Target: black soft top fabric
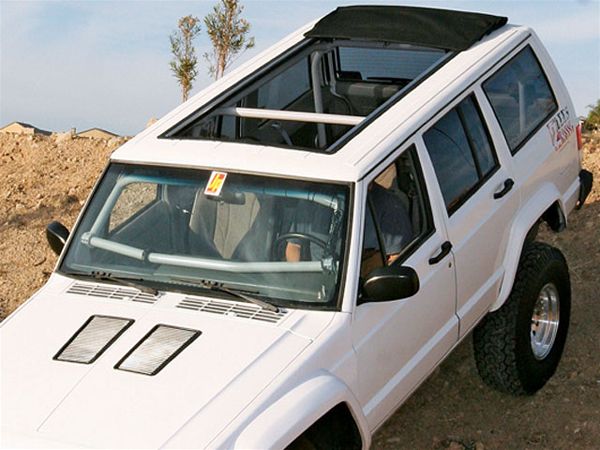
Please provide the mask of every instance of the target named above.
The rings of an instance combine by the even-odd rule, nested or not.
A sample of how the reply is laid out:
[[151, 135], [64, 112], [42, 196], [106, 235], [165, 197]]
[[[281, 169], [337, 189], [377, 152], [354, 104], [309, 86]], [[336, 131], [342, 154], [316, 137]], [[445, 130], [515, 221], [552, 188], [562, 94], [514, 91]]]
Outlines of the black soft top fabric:
[[487, 34], [506, 24], [508, 18], [476, 13], [427, 8], [400, 6], [351, 6], [349, 7], [340, 7], [320, 20], [305, 36], [310, 38], [333, 39], [349, 39], [401, 43], [454, 51], [461, 51], [468, 48]]

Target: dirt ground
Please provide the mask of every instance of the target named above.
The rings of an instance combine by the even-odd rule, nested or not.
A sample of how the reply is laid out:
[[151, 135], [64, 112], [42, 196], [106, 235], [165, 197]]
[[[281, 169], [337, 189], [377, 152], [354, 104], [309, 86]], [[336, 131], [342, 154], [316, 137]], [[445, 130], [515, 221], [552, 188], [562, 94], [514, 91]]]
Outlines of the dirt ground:
[[[497, 393], [484, 386], [477, 376], [469, 336], [459, 347], [388, 421], [374, 437], [374, 449], [599, 449], [600, 443], [600, 259], [600, 133], [586, 136], [584, 166], [593, 171], [596, 182], [587, 206], [571, 215], [568, 230], [558, 235], [543, 230], [540, 237], [561, 249], [569, 262], [573, 286], [573, 307], [570, 333], [562, 361], [556, 374], [546, 387], [533, 397], [514, 398]], [[0, 317], [6, 316], [43, 284], [53, 269], [56, 259], [46, 242], [44, 227], [52, 220], [58, 220], [71, 228], [88, 194], [106, 162], [108, 156], [123, 140], [71, 139], [67, 136], [45, 136], [17, 137], [0, 134]]]

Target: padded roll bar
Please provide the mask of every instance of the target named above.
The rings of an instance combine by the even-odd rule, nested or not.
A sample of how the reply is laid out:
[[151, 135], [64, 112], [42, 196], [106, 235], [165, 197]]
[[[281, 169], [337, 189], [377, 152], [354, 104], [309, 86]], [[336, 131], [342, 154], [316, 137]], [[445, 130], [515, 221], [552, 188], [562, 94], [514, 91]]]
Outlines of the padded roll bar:
[[288, 121], [304, 122], [324, 124], [355, 126], [364, 120], [364, 117], [360, 116], [342, 115], [334, 114], [288, 111], [253, 108], [231, 107], [216, 109], [215, 114], [247, 118]]

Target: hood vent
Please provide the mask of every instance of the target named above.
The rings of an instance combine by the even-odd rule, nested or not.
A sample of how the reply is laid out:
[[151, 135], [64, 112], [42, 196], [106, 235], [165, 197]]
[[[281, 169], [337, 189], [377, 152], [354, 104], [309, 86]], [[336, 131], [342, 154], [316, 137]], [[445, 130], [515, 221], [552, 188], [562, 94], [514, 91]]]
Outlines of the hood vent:
[[55, 360], [87, 364], [91, 364], [133, 323], [133, 319], [128, 319], [108, 316], [94, 315], [89, 318], [83, 325], [67, 342], [54, 357]]
[[76, 282], [77, 283], [72, 284], [66, 292], [69, 294], [74, 294], [94, 297], [105, 298], [138, 302], [153, 304], [157, 301], [158, 297], [147, 293], [142, 292], [134, 288], [128, 288], [106, 285], [92, 284]]
[[117, 369], [153, 376], [159, 372], [172, 360], [198, 337], [201, 333], [200, 331], [160, 324], [157, 325], [132, 348], [115, 367]]
[[245, 303], [219, 301], [211, 299], [199, 299], [186, 297], [176, 307], [186, 309], [242, 318], [256, 320], [264, 322], [275, 323], [279, 322], [288, 312], [281, 309], [277, 312], [268, 311], [256, 305]]

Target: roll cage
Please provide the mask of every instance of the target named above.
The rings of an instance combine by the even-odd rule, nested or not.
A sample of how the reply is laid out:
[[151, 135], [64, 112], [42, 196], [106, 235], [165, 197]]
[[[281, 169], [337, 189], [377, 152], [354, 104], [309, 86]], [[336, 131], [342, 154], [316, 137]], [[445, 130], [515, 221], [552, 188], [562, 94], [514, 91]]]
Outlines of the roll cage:
[[[301, 149], [320, 153], [333, 153], [348, 139], [354, 135], [457, 53], [468, 48], [487, 34], [507, 23], [506, 17], [426, 8], [374, 6], [341, 7], [321, 19], [313, 28], [305, 33], [305, 39], [221, 94], [162, 134], [160, 138], [216, 140]], [[354, 58], [349, 49], [362, 50]]]

